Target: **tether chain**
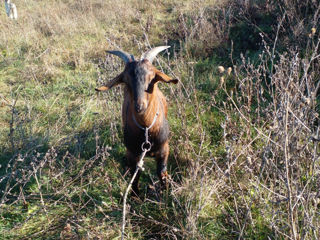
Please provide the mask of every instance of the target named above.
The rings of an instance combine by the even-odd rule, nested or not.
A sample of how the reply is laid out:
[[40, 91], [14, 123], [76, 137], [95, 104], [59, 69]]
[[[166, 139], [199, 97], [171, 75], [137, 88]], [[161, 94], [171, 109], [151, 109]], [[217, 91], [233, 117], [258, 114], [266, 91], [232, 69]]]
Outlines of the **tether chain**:
[[150, 128], [151, 129], [155, 123], [159, 114], [159, 107], [158, 105], [158, 109], [150, 126], [148, 127], [144, 127], [139, 124], [136, 119], [133, 113], [132, 117], [133, 119], [133, 120], [137, 127], [138, 127], [144, 131], [145, 133], [145, 142], [142, 143], [141, 147], [142, 151], [144, 151], [146, 150], [147, 152], [151, 150], [151, 144], [148, 138], [148, 133]]
[[146, 153], [150, 151], [152, 146], [150, 141], [149, 140], [148, 132], [153, 126], [154, 125], [159, 114], [159, 107], [158, 105], [158, 109], [150, 126], [148, 127], [142, 127], [136, 120], [133, 114], [132, 117], [136, 125], [145, 132], [145, 140], [142, 144], [141, 147], [142, 151], [143, 151], [137, 164], [136, 170], [135, 171], [130, 182], [129, 183], [124, 196], [123, 209], [122, 223], [121, 240], [125, 239], [124, 238], [125, 227], [126, 221], [126, 203], [128, 194], [134, 181], [139, 170], [145, 171], [144, 170], [143, 166], [144, 162], [143, 160], [146, 154]]

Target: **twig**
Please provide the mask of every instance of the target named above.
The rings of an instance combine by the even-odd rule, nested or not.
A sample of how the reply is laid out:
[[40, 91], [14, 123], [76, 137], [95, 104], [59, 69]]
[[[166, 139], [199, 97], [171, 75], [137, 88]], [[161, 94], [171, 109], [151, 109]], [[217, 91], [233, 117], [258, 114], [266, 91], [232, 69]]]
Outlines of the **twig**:
[[263, 136], [269, 140], [267, 141], [271, 140], [270, 141], [281, 149], [284, 148], [281, 145], [271, 139], [270, 138], [270, 137], [265, 134], [260, 130], [256, 127], [252, 125], [251, 121], [248, 120], [241, 111], [238, 107], [237, 105], [232, 98], [228, 93], [226, 90], [225, 92], [229, 99], [236, 109], [242, 118], [252, 126], [257, 132]]
[[292, 204], [293, 198], [292, 188], [292, 183], [290, 175], [289, 153], [289, 131], [288, 127], [289, 117], [289, 101], [288, 96], [286, 97], [285, 122], [284, 130], [285, 132], [284, 154], [285, 160], [286, 182], [287, 188], [288, 208], [289, 216], [288, 216], [291, 227], [292, 234], [294, 239], [297, 239], [297, 231], [295, 221], [295, 217], [293, 203]]
[[37, 175], [37, 171], [35, 167], [33, 166], [35, 165], [32, 165], [34, 173], [34, 177], [36, 181], [38, 188], [40, 196], [40, 201], [45, 213], [47, 216], [48, 219], [48, 214], [46, 208], [43, 198], [41, 190], [41, 186], [38, 179]]

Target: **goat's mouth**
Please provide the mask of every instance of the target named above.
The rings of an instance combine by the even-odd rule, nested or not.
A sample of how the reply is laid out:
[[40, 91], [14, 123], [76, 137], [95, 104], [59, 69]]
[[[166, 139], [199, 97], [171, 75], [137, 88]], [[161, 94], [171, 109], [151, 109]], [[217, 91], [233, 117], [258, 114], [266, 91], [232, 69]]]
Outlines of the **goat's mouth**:
[[142, 104], [140, 104], [136, 102], [135, 104], [134, 102], [134, 108], [136, 113], [141, 115], [142, 114], [145, 112], [147, 108], [146, 104], [140, 103]]

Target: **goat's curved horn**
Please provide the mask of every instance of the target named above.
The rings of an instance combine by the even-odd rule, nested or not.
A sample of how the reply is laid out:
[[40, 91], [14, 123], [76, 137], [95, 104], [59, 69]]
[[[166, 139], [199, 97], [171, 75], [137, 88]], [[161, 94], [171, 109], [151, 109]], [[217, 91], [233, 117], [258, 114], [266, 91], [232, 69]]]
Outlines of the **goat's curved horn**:
[[152, 63], [154, 59], [157, 55], [159, 53], [164, 50], [168, 48], [170, 48], [170, 46], [161, 46], [153, 48], [152, 49], [148, 51], [143, 54], [142, 53], [141, 60], [146, 59], [150, 61]]
[[134, 61], [134, 56], [126, 52], [122, 51], [106, 51], [106, 52], [117, 56], [121, 58], [126, 64], [132, 61]]

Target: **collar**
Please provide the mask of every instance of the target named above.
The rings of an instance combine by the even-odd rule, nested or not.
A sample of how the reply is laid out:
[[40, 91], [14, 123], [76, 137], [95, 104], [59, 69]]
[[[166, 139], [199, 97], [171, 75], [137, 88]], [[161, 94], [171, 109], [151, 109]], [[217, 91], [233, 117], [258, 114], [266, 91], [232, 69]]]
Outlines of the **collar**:
[[139, 124], [136, 119], [134, 115], [135, 114], [132, 114], [132, 118], [137, 127], [138, 127], [143, 130], [146, 131], [144, 130], [148, 130], [152, 128], [156, 121], [159, 114], [159, 105], [158, 103], [158, 108], [156, 113], [150, 126], [148, 127], [144, 127]]

